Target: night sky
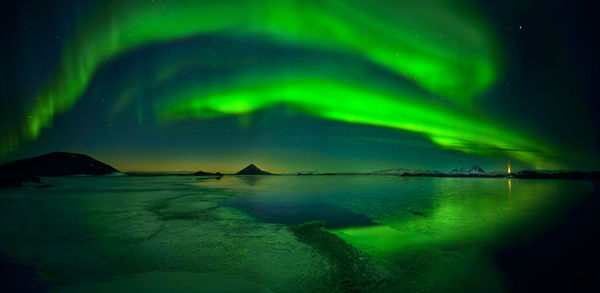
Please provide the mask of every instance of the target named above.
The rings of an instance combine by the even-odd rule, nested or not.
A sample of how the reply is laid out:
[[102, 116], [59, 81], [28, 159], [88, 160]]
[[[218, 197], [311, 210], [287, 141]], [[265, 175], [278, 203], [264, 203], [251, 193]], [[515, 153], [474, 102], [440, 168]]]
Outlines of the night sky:
[[515, 168], [600, 170], [598, 131], [600, 122], [597, 81], [600, 74], [597, 9], [588, 4], [559, 1], [397, 1], [269, 0], [247, 1], [19, 1], [3, 5], [2, 13], [0, 68], [0, 163], [54, 151], [67, 151], [88, 154], [121, 170], [194, 170], [234, 172], [251, 163], [273, 172], [314, 171], [364, 171], [393, 168], [449, 169], [477, 164], [487, 170], [504, 170], [509, 160]]

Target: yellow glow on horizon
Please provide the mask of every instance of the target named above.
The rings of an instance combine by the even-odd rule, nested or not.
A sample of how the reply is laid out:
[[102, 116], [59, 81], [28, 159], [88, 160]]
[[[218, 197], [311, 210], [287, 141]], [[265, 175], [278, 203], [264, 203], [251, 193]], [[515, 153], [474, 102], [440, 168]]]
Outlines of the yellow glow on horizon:
[[223, 153], [214, 153], [202, 152], [199, 155], [191, 156], [187, 153], [177, 153], [170, 152], [167, 154], [163, 152], [157, 151], [155, 152], [146, 152], [135, 154], [110, 153], [103, 152], [99, 154], [91, 152], [93, 157], [114, 167], [122, 172], [134, 171], [153, 172], [182, 172], [187, 171], [194, 172], [201, 171], [214, 173], [219, 172], [225, 174], [233, 174], [241, 170], [250, 164], [254, 164], [262, 170], [277, 174], [286, 171], [285, 164], [279, 162], [278, 158], [269, 158], [262, 154], [249, 153], [245, 154], [227, 155]]

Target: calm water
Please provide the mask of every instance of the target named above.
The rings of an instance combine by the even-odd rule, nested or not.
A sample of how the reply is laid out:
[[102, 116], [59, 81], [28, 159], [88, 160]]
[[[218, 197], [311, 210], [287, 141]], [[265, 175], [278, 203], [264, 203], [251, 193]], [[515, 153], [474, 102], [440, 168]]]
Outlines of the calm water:
[[25, 286], [34, 291], [78, 292], [82, 291], [113, 292], [150, 291], [211, 292], [350, 291], [354, 290], [431, 292], [439, 291], [502, 292], [512, 289], [506, 266], [498, 257], [508, 248], [535, 238], [562, 221], [595, 190], [594, 182], [581, 181], [522, 180], [463, 178], [404, 178], [389, 176], [227, 176], [219, 180], [190, 177], [80, 177], [43, 179], [52, 187], [0, 190], [0, 261], [8, 286]]

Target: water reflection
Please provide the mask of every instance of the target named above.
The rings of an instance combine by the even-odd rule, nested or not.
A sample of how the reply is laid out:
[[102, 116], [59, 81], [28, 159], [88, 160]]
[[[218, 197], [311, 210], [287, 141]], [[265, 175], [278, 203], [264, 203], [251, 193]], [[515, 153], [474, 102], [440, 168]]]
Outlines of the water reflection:
[[[225, 180], [212, 185], [237, 190], [241, 195], [227, 199], [226, 204], [242, 211], [261, 221], [295, 225], [316, 220], [328, 223], [323, 229], [396, 271], [397, 283], [412, 288], [427, 286], [444, 291], [466, 291], [465, 284], [476, 291], [503, 291], [502, 277], [492, 255], [506, 247], [521, 243], [525, 239], [559, 222], [562, 217], [578, 199], [592, 191], [593, 183], [584, 181], [538, 180], [525, 180], [498, 178], [414, 178], [386, 176], [270, 176], [258, 181], [256, 185], [242, 189], [237, 179]], [[370, 219], [366, 223], [360, 219]]]
[[249, 186], [256, 186], [260, 184], [261, 180], [263, 180], [264, 176], [243, 175], [242, 175], [238, 176], [235, 176], [235, 178], [239, 180]]
[[437, 188], [430, 195], [430, 211], [423, 216], [408, 217], [400, 211], [389, 214], [383, 213], [372, 219], [383, 225], [367, 227], [332, 229], [330, 231], [354, 246], [374, 254], [383, 255], [404, 252], [408, 249], [415, 248], [421, 249], [425, 246], [455, 246], [467, 243], [480, 245], [501, 241], [509, 233], [520, 231], [524, 233], [552, 221], [553, 216], [566, 207], [573, 197], [570, 191], [577, 190], [583, 194], [591, 190], [591, 184], [584, 182], [530, 181], [521, 181], [513, 196], [512, 181], [508, 181], [509, 194], [512, 198], [507, 198], [502, 187], [504, 179], [429, 179], [428, 181]]

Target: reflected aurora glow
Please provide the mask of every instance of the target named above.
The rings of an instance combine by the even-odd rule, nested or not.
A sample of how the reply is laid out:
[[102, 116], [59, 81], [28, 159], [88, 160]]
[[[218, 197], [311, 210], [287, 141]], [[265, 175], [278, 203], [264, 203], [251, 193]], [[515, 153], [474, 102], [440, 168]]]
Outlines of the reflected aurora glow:
[[[350, 227], [327, 230], [358, 248], [378, 256], [386, 258], [405, 253], [410, 253], [411, 249], [423, 249], [423, 247], [439, 247], [456, 245], [458, 243], [477, 245], [485, 242], [500, 243], [512, 237], [520, 237], [514, 230], [526, 230], [525, 226], [536, 222], [540, 225], [549, 225], [561, 218], [565, 208], [576, 203], [577, 199], [560, 196], [574, 189], [584, 192], [590, 192], [592, 187], [587, 182], [550, 183], [541, 181], [519, 181], [514, 187], [508, 186], [504, 197], [498, 194], [490, 195], [493, 188], [499, 189], [507, 183], [503, 180], [490, 179], [481, 184], [466, 182], [461, 183], [441, 180], [434, 183], [434, 193], [444, 195], [436, 199], [434, 207], [423, 216], [400, 214], [386, 217], [372, 216], [379, 225], [360, 227]], [[465, 187], [478, 192], [469, 193], [463, 198], [451, 198], [446, 194], [461, 194], [465, 192], [455, 190], [456, 186]], [[543, 222], [537, 222], [534, 217], [546, 217]]]

